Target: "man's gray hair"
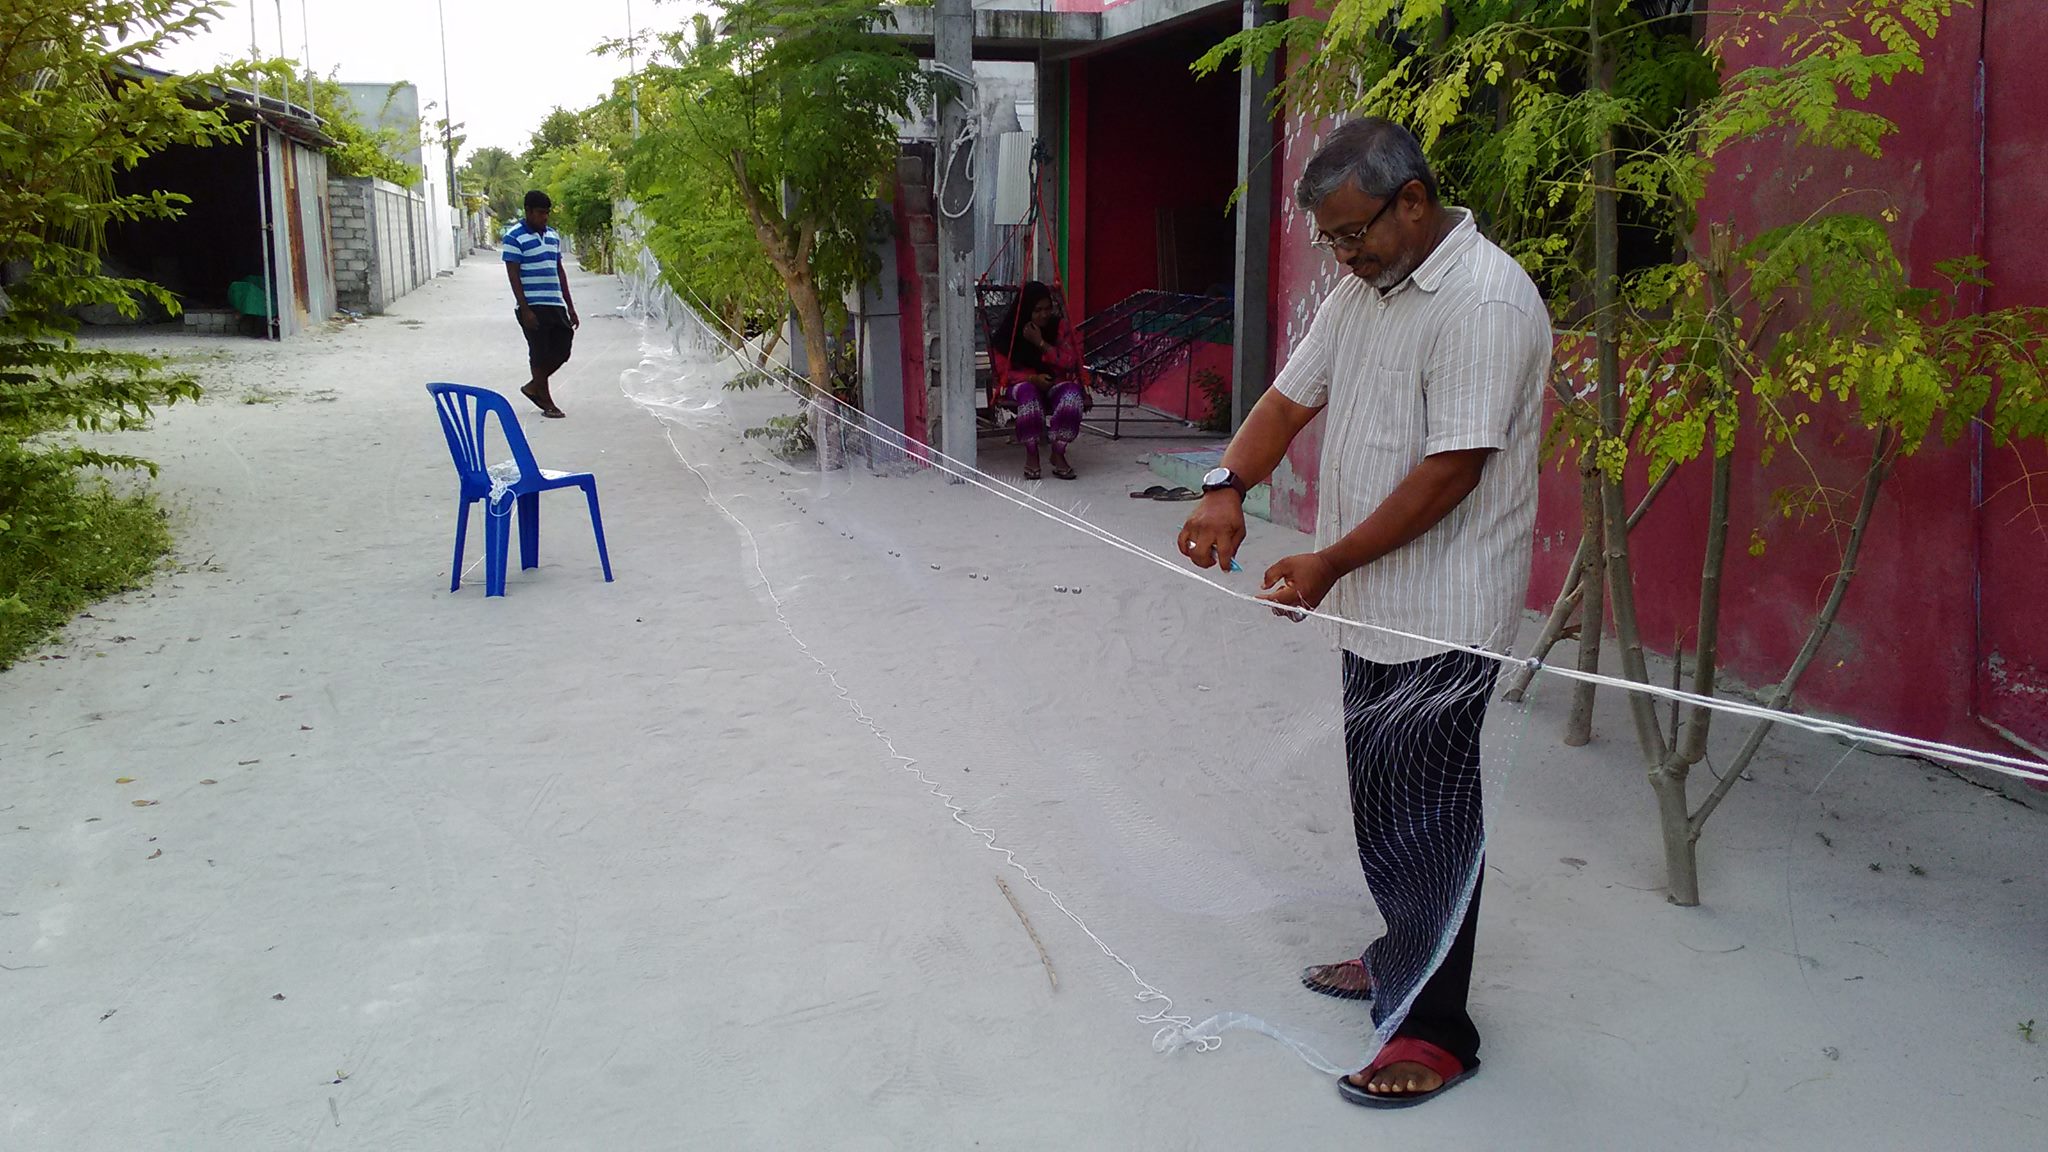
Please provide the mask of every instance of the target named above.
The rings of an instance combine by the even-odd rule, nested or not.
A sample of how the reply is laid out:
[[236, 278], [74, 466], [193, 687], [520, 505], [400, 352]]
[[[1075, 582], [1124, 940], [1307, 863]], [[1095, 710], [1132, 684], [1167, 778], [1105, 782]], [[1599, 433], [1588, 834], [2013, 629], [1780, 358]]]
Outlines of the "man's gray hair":
[[1305, 211], [1311, 211], [1331, 195], [1353, 182], [1364, 194], [1377, 198], [1390, 197], [1410, 182], [1419, 180], [1432, 204], [1438, 199], [1438, 184], [1414, 135], [1400, 125], [1380, 117], [1362, 117], [1339, 125], [1309, 159], [1295, 188], [1296, 204]]

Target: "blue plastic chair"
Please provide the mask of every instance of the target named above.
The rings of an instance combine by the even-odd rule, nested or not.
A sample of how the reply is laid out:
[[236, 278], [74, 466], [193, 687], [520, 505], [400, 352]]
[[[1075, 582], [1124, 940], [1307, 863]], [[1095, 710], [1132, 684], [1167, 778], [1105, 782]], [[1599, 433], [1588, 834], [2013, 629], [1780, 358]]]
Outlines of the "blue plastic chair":
[[[605, 581], [613, 581], [602, 525], [594, 476], [589, 473], [566, 473], [538, 468], [511, 404], [503, 395], [487, 389], [452, 383], [430, 383], [426, 387], [435, 400], [441, 425], [460, 480], [459, 509], [450, 591], [459, 590], [470, 505], [480, 501], [485, 505], [486, 596], [504, 596], [512, 512], [517, 510], [522, 571], [539, 565], [539, 493], [574, 486], [585, 493]], [[494, 414], [520, 476], [494, 501], [491, 496], [493, 484], [485, 457], [486, 429]]]

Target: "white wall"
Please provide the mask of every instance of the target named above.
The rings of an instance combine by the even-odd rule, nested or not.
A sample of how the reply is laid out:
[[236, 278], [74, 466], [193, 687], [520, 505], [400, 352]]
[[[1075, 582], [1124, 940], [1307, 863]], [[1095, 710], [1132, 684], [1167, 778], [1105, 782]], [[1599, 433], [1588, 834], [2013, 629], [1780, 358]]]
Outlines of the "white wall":
[[442, 141], [429, 135], [422, 140], [421, 163], [424, 179], [422, 190], [426, 198], [427, 248], [431, 275], [454, 270], [468, 244], [458, 241], [460, 215], [449, 202], [448, 176], [445, 149]]

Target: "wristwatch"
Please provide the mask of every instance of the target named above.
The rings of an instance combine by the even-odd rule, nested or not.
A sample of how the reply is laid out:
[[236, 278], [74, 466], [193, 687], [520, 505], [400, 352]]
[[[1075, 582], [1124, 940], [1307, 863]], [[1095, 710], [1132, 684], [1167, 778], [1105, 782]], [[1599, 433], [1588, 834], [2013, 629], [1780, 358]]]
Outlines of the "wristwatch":
[[1217, 467], [1206, 473], [1202, 482], [1202, 488], [1204, 493], [1226, 490], [1234, 491], [1242, 498], [1246, 493], [1248, 487], [1242, 479], [1227, 467]]

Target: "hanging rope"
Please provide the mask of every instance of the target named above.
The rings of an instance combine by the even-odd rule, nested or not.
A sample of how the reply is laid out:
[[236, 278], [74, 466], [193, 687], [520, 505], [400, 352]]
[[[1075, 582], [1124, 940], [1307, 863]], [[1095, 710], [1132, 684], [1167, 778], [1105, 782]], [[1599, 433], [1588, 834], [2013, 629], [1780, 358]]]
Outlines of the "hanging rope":
[[[973, 168], [980, 130], [978, 103], [970, 97], [977, 91], [974, 77], [935, 59], [931, 66], [935, 73], [953, 80], [960, 86], [950, 99], [962, 110], [962, 127], [954, 140], [942, 140], [939, 168], [934, 190], [937, 209], [945, 219], [956, 220], [965, 217], [973, 207], [975, 189]], [[957, 211], [947, 207], [947, 191], [955, 165], [964, 153], [966, 159], [965, 178], [968, 193], [965, 200]]]

